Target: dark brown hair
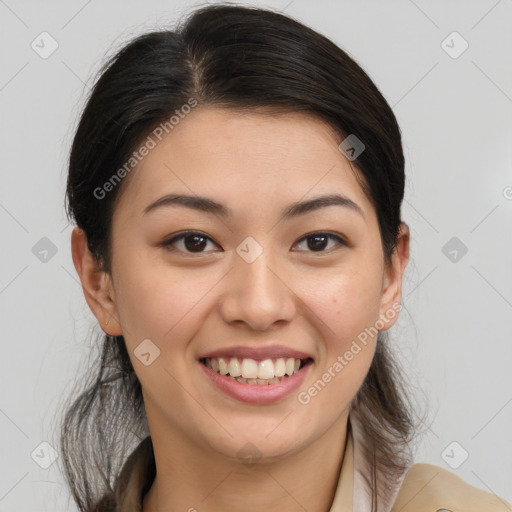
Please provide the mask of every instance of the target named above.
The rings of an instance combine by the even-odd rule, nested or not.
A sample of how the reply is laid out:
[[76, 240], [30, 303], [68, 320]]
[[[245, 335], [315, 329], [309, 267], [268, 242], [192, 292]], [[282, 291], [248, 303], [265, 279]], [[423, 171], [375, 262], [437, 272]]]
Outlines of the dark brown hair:
[[[197, 9], [174, 30], [155, 31], [137, 37], [115, 54], [102, 68], [81, 115], [70, 151], [66, 213], [86, 234], [89, 249], [104, 272], [111, 273], [111, 221], [116, 202], [126, 185], [127, 177], [100, 198], [97, 192], [128, 160], [144, 139], [192, 98], [200, 109], [202, 105], [215, 105], [227, 108], [267, 110], [271, 112], [306, 112], [328, 123], [342, 139], [352, 134], [365, 144], [365, 149], [352, 163], [357, 177], [376, 210], [385, 257], [388, 261], [396, 245], [401, 219], [400, 210], [404, 192], [404, 161], [400, 130], [392, 110], [370, 78], [350, 56], [327, 38], [288, 16], [261, 8], [216, 4]], [[79, 509], [85, 512], [99, 511], [99, 501], [114, 503], [114, 485], [127, 455], [137, 442], [148, 434], [140, 384], [133, 370], [123, 337], [105, 335], [99, 347], [99, 356], [80, 395], [74, 398], [63, 419], [61, 441], [65, 474]], [[351, 404], [353, 414], [359, 417], [365, 434], [367, 455], [373, 462], [372, 475], [368, 475], [374, 494], [374, 511], [378, 467], [391, 478], [411, 462], [410, 443], [415, 431], [413, 412], [399, 367], [390, 355], [386, 336], [381, 331], [371, 366], [362, 386]]]

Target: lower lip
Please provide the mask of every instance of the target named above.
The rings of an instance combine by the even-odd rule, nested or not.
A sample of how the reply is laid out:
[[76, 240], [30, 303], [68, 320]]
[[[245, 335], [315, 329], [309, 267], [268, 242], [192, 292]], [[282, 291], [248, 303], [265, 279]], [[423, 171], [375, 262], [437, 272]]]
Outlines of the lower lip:
[[258, 404], [267, 404], [276, 402], [283, 399], [289, 395], [301, 385], [309, 369], [312, 364], [311, 360], [298, 371], [298, 372], [278, 383], [265, 385], [251, 384], [240, 383], [232, 378], [222, 375], [207, 367], [199, 361], [198, 363], [203, 371], [212, 382], [222, 391], [229, 396], [243, 402]]

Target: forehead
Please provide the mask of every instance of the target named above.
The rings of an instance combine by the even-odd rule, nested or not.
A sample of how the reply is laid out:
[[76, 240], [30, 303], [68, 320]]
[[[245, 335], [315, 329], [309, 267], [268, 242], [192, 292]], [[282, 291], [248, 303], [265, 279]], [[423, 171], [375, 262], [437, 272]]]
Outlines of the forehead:
[[168, 193], [179, 193], [206, 196], [231, 206], [234, 211], [238, 208], [254, 212], [264, 206], [266, 210], [312, 196], [338, 192], [349, 197], [364, 210], [372, 208], [356, 178], [356, 169], [338, 148], [341, 138], [327, 123], [307, 113], [263, 113], [255, 111], [242, 111], [210, 106], [197, 108], [183, 118], [160, 141], [150, 134], [156, 143], [130, 174], [116, 209], [130, 210], [130, 215], [140, 215], [149, 203]]

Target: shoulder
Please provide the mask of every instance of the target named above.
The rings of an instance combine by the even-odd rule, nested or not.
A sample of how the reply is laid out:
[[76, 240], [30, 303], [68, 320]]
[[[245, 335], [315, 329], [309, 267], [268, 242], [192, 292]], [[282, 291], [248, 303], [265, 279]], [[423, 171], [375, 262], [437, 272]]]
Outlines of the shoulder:
[[512, 506], [503, 499], [493, 494], [472, 486], [453, 473], [438, 466], [422, 463], [413, 465], [406, 474], [399, 491], [391, 512], [429, 512], [442, 510], [448, 512], [512, 512]]

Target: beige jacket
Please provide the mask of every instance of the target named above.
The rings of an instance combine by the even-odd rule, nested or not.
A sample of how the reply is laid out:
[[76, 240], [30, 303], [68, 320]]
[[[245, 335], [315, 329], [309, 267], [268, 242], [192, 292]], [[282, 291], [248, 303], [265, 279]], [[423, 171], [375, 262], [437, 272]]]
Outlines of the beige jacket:
[[[492, 494], [469, 485], [454, 473], [434, 465], [419, 463], [408, 469], [394, 487], [386, 499], [379, 497], [378, 512], [512, 512], [512, 506], [504, 500]], [[370, 495], [366, 478], [368, 474], [368, 463], [363, 457], [361, 448], [363, 440], [360, 426], [355, 418], [350, 416], [345, 453], [335, 495], [329, 512], [371, 512]], [[116, 492], [118, 504], [116, 512], [141, 512], [143, 486], [151, 482], [146, 482], [148, 469], [154, 463], [150, 437], [146, 437], [139, 445], [124, 464]]]

